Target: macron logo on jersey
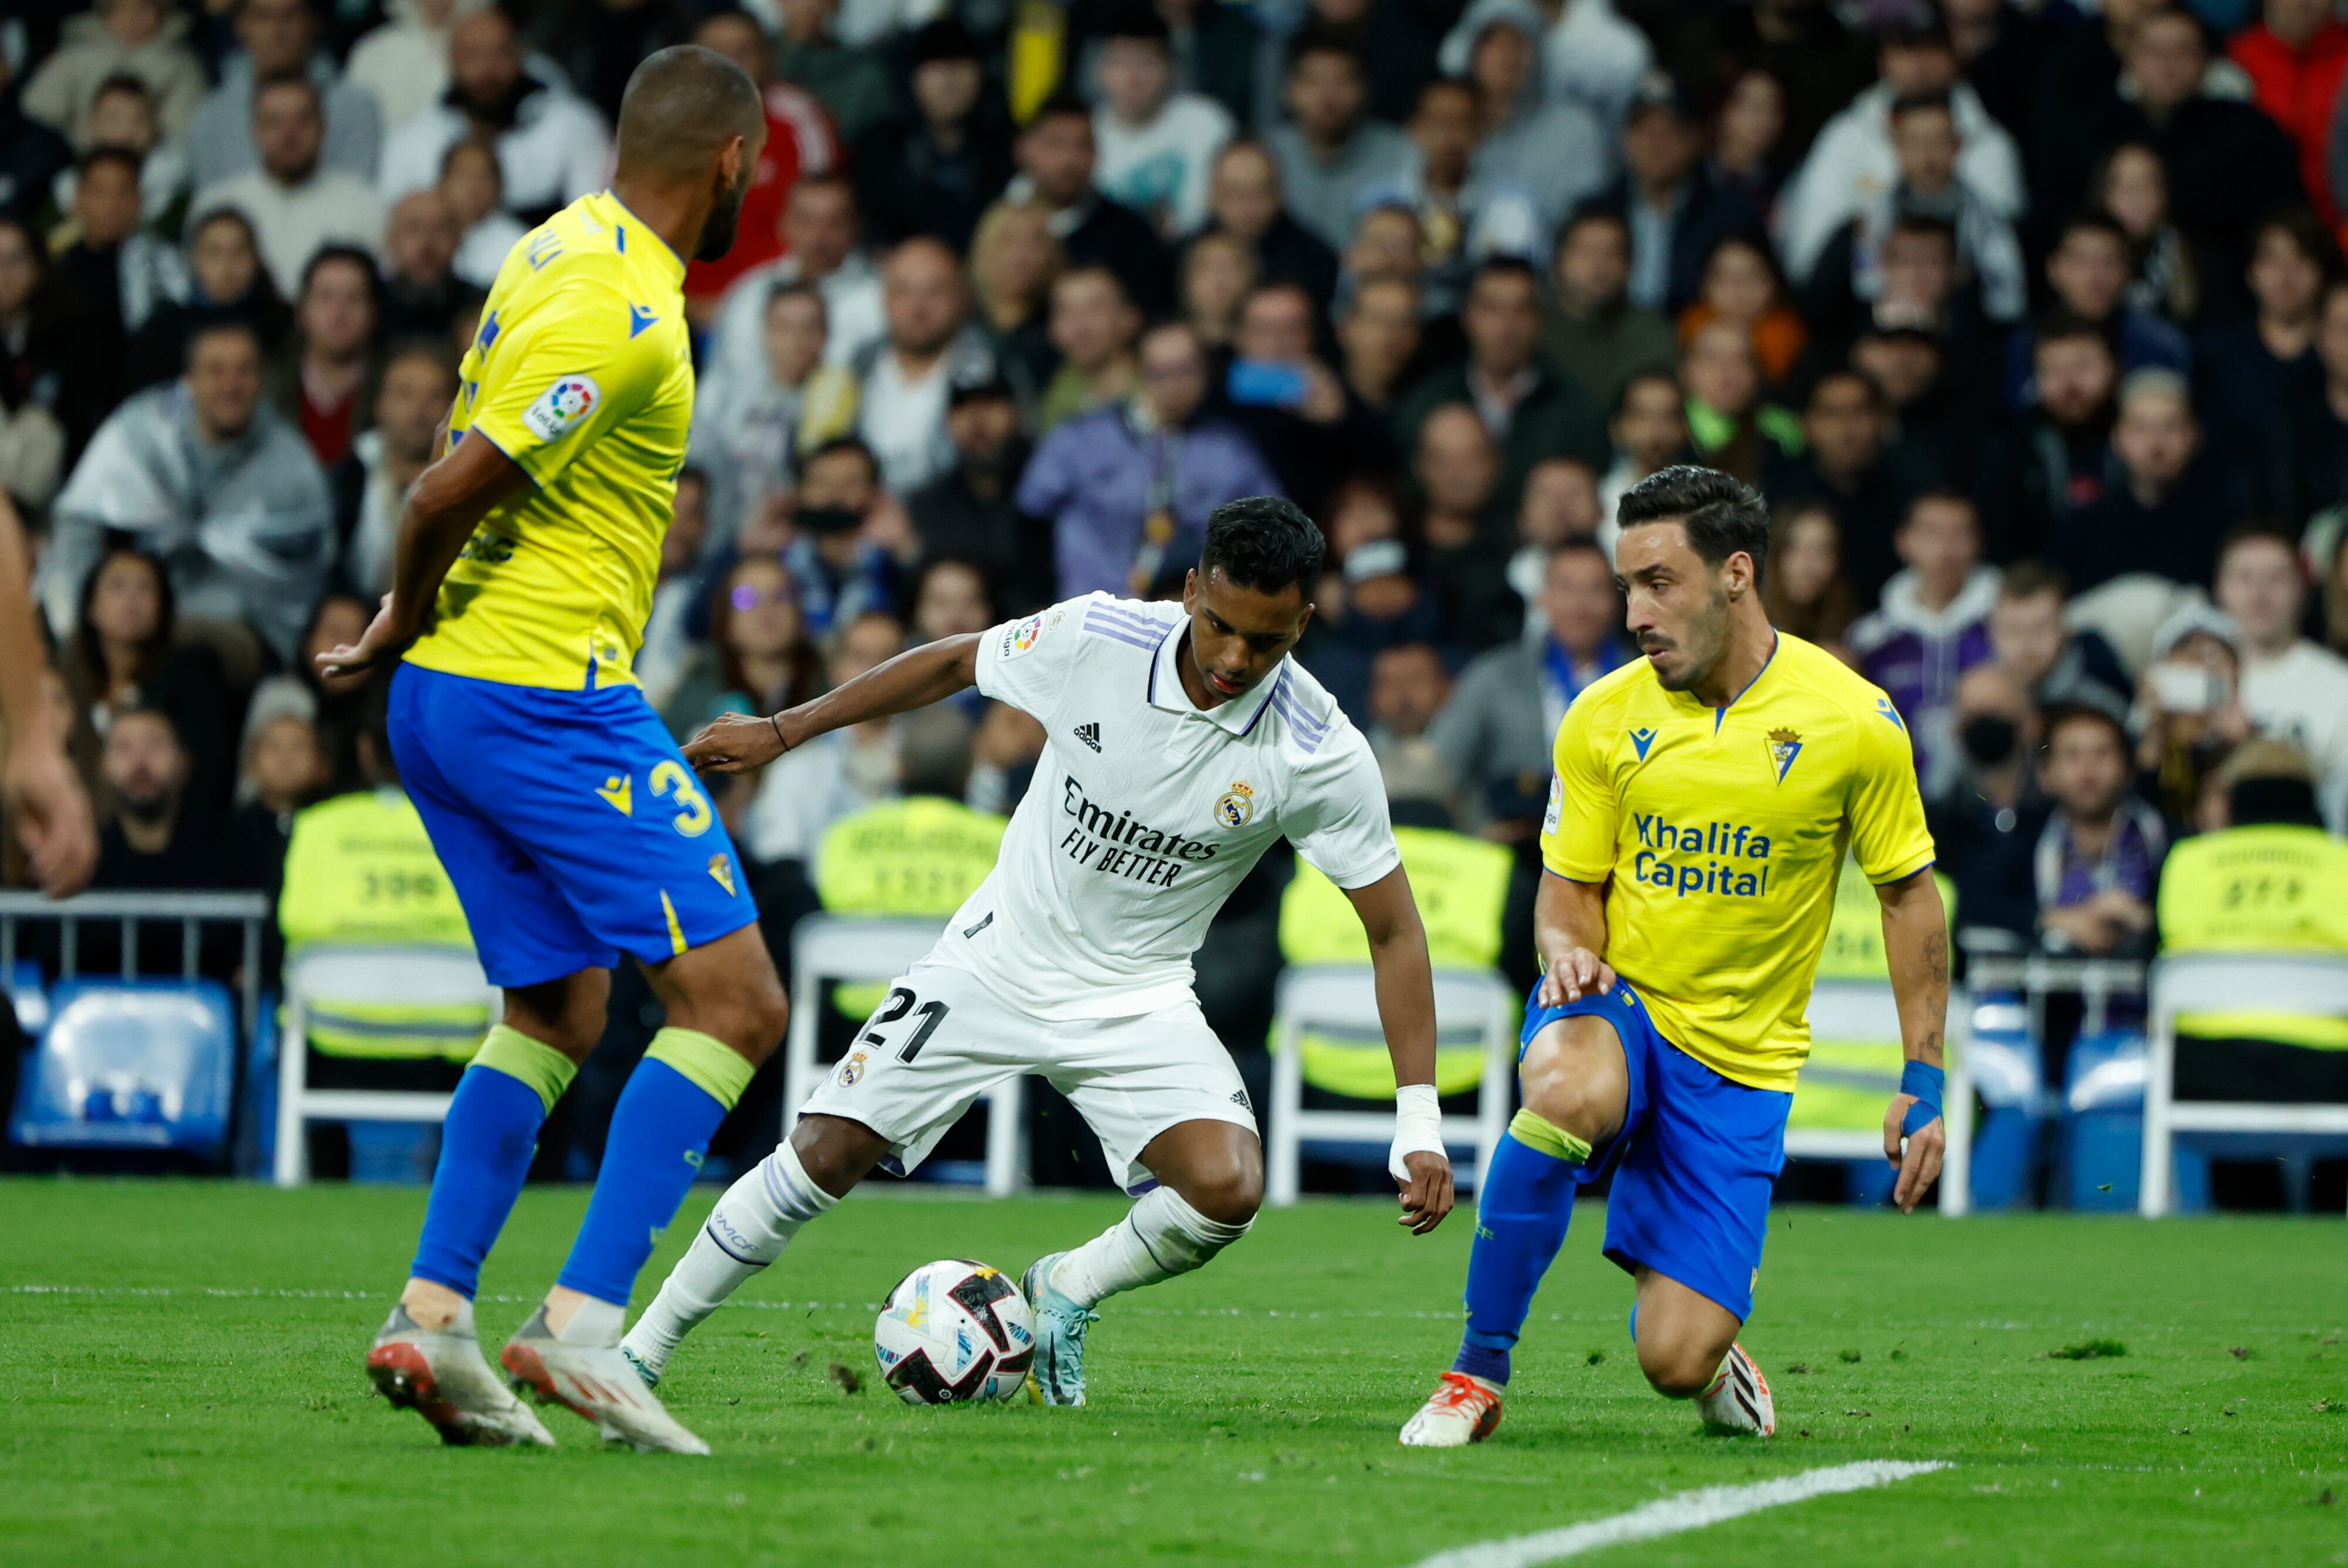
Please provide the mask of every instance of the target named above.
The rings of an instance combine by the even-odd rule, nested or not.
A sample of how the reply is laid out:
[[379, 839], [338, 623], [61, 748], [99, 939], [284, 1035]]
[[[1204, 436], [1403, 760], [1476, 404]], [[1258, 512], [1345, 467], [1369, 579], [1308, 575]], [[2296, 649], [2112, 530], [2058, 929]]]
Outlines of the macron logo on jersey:
[[630, 328], [629, 335], [632, 340], [656, 323], [658, 318], [654, 313], [630, 302], [628, 307]]
[[1638, 757], [1641, 762], [1644, 761], [1656, 735], [1656, 732], [1650, 728], [1638, 728], [1629, 732]]
[[591, 375], [574, 374], [557, 379], [523, 414], [523, 423], [543, 441], [554, 442], [589, 417], [603, 398], [600, 386]]

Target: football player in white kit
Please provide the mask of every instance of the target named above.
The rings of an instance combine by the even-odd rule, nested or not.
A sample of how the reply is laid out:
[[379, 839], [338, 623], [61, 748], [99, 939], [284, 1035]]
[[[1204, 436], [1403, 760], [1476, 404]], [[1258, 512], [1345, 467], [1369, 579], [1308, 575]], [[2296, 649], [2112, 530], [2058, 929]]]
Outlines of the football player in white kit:
[[1197, 1268], [1247, 1232], [1262, 1197], [1262, 1156], [1251, 1107], [1231, 1056], [1205, 1022], [1192, 988], [1192, 958], [1216, 912], [1272, 841], [1282, 836], [1350, 897], [1369, 936], [1379, 1011], [1399, 1087], [1390, 1163], [1408, 1229], [1431, 1232], [1453, 1205], [1453, 1177], [1438, 1135], [1431, 974], [1425, 934], [1394, 843], [1380, 772], [1366, 743], [1316, 681], [1287, 657], [1309, 619], [1324, 553], [1319, 529], [1289, 501], [1255, 497], [1217, 509], [1179, 607], [1092, 594], [982, 632], [923, 644], [813, 701], [773, 716], [723, 716], [686, 744], [686, 757], [710, 773], [757, 767], [826, 732], [934, 702], [972, 686], [1040, 720], [1048, 742], [989, 876], [953, 917], [935, 948], [899, 979], [777, 1150], [729, 1189], [622, 1347], [654, 1384], [684, 1336], [873, 1169], [911, 1170], [979, 1096], [1012, 1074], [1039, 1073], [1066, 1094], [1101, 1140], [1111, 1170], [1139, 1200], [1114, 1227], [1072, 1250], [1038, 1258], [1022, 1281], [1038, 1324], [1034, 1389], [1048, 1404], [1085, 1403], [1085, 1331], [1106, 1296]]

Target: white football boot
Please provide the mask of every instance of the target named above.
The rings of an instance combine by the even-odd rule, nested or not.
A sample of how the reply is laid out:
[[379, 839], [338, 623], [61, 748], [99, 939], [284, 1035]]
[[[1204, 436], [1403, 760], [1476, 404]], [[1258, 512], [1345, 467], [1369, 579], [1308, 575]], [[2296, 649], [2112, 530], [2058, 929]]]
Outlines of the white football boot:
[[1502, 1413], [1502, 1397], [1498, 1387], [1463, 1372], [1444, 1372], [1437, 1390], [1400, 1430], [1399, 1442], [1405, 1446], [1455, 1448], [1483, 1440], [1498, 1426]]
[[533, 1393], [542, 1403], [558, 1404], [596, 1424], [604, 1440], [627, 1442], [639, 1452], [662, 1451], [706, 1457], [711, 1451], [707, 1444], [668, 1414], [629, 1357], [616, 1346], [600, 1346], [561, 1340], [547, 1329], [542, 1307], [506, 1345], [500, 1358], [515, 1390]]
[[376, 1389], [396, 1409], [413, 1409], [438, 1430], [444, 1443], [453, 1446], [555, 1445], [555, 1440], [527, 1405], [518, 1399], [484, 1358], [476, 1337], [422, 1328], [396, 1304], [366, 1356], [366, 1369]]
[[1776, 1429], [1773, 1396], [1759, 1368], [1739, 1345], [1733, 1343], [1714, 1379], [1699, 1398], [1699, 1409], [1706, 1421], [1717, 1427], [1764, 1437], [1773, 1436]]

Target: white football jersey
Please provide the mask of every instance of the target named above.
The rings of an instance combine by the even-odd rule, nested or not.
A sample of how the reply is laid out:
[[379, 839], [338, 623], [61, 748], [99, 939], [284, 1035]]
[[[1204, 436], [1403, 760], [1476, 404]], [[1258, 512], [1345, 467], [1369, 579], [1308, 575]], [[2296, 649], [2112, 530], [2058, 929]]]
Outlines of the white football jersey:
[[1032, 782], [1008, 825], [994, 869], [956, 914], [932, 958], [972, 971], [1040, 1020], [1061, 1020], [1132, 1016], [1190, 999], [1193, 956], [1217, 910], [1273, 841], [1282, 836], [1341, 888], [1365, 886], [1399, 866], [1380, 771], [1366, 742], [1318, 682], [1291, 659], [1243, 696], [1202, 712], [1189, 702], [1174, 663], [1188, 620], [1178, 605], [1131, 601], [1097, 592], [983, 633], [976, 666], [978, 690], [1037, 718], [1048, 738]]

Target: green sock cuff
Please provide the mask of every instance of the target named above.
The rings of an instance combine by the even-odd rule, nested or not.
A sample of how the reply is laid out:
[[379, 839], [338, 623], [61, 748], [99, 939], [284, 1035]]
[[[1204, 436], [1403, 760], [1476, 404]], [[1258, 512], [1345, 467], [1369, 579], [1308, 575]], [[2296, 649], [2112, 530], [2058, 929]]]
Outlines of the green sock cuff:
[[469, 1064], [500, 1071], [521, 1081], [536, 1091], [550, 1112], [579, 1071], [577, 1065], [558, 1050], [501, 1022], [493, 1026]]
[[681, 1028], [664, 1027], [656, 1033], [646, 1051], [647, 1059], [661, 1061], [705, 1091], [728, 1111], [734, 1109], [757, 1071], [746, 1058], [710, 1035]]
[[1592, 1152], [1589, 1143], [1550, 1122], [1528, 1108], [1519, 1110], [1510, 1120], [1509, 1132], [1519, 1143], [1537, 1152], [1572, 1164], [1587, 1163]]

